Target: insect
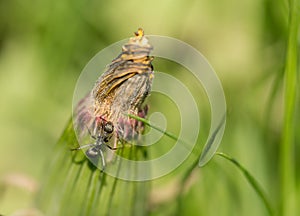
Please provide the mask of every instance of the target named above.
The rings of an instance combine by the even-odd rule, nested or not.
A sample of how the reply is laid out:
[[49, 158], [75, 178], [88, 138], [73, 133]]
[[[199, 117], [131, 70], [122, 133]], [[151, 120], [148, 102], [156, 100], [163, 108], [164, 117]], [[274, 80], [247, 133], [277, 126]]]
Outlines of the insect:
[[[88, 148], [86, 152], [87, 157], [92, 158], [101, 157], [103, 170], [105, 167], [105, 161], [103, 151], [107, 147], [115, 151], [118, 141], [123, 141], [128, 142], [137, 138], [144, 128], [142, 123], [128, 117], [128, 114], [137, 115], [144, 118], [147, 115], [148, 107], [142, 105], [149, 94], [151, 90], [152, 81], [154, 76], [152, 63], [153, 57], [148, 56], [152, 50], [152, 46], [148, 43], [148, 39], [144, 36], [144, 32], [140, 27], [134, 37], [130, 38], [128, 42], [122, 48], [122, 52], [108, 65], [106, 70], [99, 78], [93, 88], [86, 97], [79, 102], [75, 111], [75, 129], [79, 139], [79, 144], [87, 135], [95, 140], [95, 143], [83, 145], [73, 150]], [[113, 142], [113, 147], [109, 146]]]
[[98, 134], [92, 134], [90, 130], [88, 129], [87, 129], [90, 135], [95, 141], [95, 143], [87, 144], [71, 150], [78, 150], [86, 148], [88, 148], [87, 152], [86, 150], [86, 155], [90, 158], [95, 158], [100, 157], [101, 159], [102, 165], [102, 169], [104, 170], [106, 165], [105, 158], [104, 160], [103, 148], [107, 147], [111, 149], [111, 150], [115, 150], [117, 149], [105, 144], [109, 141], [109, 140], [114, 130], [114, 126], [113, 126], [112, 122], [108, 122], [103, 119], [99, 118], [105, 122], [100, 124], [101, 128], [98, 130]]

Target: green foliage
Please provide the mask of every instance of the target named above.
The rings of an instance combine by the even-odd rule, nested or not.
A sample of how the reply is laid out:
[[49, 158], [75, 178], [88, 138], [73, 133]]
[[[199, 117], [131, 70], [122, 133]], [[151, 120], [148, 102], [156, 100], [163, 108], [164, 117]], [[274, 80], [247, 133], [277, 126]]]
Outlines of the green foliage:
[[[149, 182], [131, 182], [118, 179], [108, 175], [98, 169], [86, 159], [82, 151], [69, 151], [78, 145], [76, 139], [71, 120], [65, 130], [52, 153], [53, 157], [44, 170], [45, 176], [41, 190], [36, 198], [37, 208], [47, 215], [147, 215], [147, 205], [146, 201], [149, 191]], [[141, 153], [141, 149], [128, 147], [124, 146], [119, 154], [123, 156], [127, 153], [129, 158], [141, 159], [145, 154]]]
[[[0, 214], [9, 215], [23, 209], [34, 208], [50, 215], [85, 215], [99, 213], [136, 215], [140, 214], [157, 215], [268, 215], [268, 209], [259, 197], [245, 176], [222, 158], [216, 157], [201, 169], [196, 166], [209, 129], [209, 110], [205, 105], [205, 97], [197, 91], [195, 80], [165, 62], [154, 60], [154, 68], [174, 75], [187, 83], [200, 109], [201, 127], [198, 143], [192, 153], [180, 167], [168, 175], [150, 182], [141, 183], [127, 182], [108, 176], [91, 166], [80, 150], [72, 153], [69, 149], [77, 145], [71, 121], [55, 146], [57, 140], [71, 112], [73, 90], [77, 79], [86, 63], [100, 50], [114, 42], [128, 37], [139, 27], [143, 27], [146, 34], [156, 34], [174, 37], [189, 43], [205, 55], [218, 74], [224, 87], [228, 109], [225, 134], [219, 150], [230, 155], [247, 170], [264, 191], [264, 197], [269, 197], [275, 215], [295, 215], [299, 212], [300, 194], [300, 176], [296, 165], [300, 164], [299, 101], [299, 0], [283, 1], [279, 0], [213, 1], [164, 1], [156, 0], [143, 2], [134, 0], [124, 1], [57, 1], [28, 1], [0, 1], [0, 106], [1, 151], [0, 156]], [[3, 181], [12, 173], [17, 173], [25, 179], [32, 179], [41, 189], [38, 194], [27, 185], [23, 187], [13, 182]], [[156, 98], [150, 98], [150, 112], [170, 109], [171, 103], [163, 104]], [[163, 142], [150, 147], [159, 155], [169, 149], [165, 138]], [[168, 124], [173, 135], [178, 117], [174, 116]], [[143, 155], [138, 149], [136, 155], [142, 159]], [[130, 155], [128, 147], [122, 154]], [[170, 117], [176, 112], [168, 112]]]
[[296, 194], [295, 187], [296, 189], [295, 157], [294, 153], [295, 145], [295, 120], [296, 96], [298, 88], [297, 88], [299, 80], [298, 53], [298, 43], [299, 33], [298, 35], [300, 20], [300, 2], [296, 0], [289, 0], [289, 31], [287, 43], [286, 61], [285, 68], [285, 81], [284, 104], [284, 120], [282, 138], [282, 142], [280, 148], [280, 157], [281, 179], [281, 210], [283, 215], [296, 215], [298, 211], [296, 205]]
[[274, 215], [274, 213], [269, 200], [268, 199], [265, 193], [262, 188], [254, 177], [248, 172], [246, 168], [245, 168], [237, 161], [233, 158], [223, 153], [219, 152], [217, 152], [216, 155], [220, 156], [226, 159], [232, 163], [238, 168], [239, 168], [242, 173], [243, 173], [245, 177], [256, 192], [260, 197], [264, 203], [270, 215]]

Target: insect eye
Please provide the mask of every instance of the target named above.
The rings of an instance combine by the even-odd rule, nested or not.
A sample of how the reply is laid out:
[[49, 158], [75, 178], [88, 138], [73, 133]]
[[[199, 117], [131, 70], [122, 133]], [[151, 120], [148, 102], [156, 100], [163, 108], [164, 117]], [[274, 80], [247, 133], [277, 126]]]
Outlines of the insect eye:
[[107, 133], [109, 133], [109, 134], [113, 132], [114, 128], [113, 124], [111, 123], [113, 122], [107, 122], [104, 126], [103, 130]]

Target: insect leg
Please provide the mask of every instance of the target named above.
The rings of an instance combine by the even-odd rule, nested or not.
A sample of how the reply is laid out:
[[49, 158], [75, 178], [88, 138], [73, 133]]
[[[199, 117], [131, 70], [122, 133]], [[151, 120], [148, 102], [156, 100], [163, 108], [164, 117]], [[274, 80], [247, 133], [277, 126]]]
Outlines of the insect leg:
[[112, 147], [106, 144], [105, 144], [108, 148], [112, 150], [116, 150], [120, 148], [123, 148], [121, 147]]
[[70, 149], [71, 151], [78, 150], [90, 147], [95, 146], [95, 144], [87, 144], [76, 148]]
[[87, 129], [90, 136], [94, 139], [96, 139], [96, 136], [92, 134], [90, 130], [87, 126], [88, 125], [85, 125]]
[[102, 163], [102, 170], [100, 171], [104, 171], [104, 170], [106, 166], [104, 155], [101, 149], [99, 149], [99, 151]]

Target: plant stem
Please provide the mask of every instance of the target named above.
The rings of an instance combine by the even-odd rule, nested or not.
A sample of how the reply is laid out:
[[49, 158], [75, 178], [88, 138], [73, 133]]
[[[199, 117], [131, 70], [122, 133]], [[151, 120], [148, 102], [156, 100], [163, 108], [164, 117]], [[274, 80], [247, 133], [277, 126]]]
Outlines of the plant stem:
[[[270, 216], [274, 215], [274, 212], [268, 199], [263, 189], [255, 178], [249, 173], [247, 169], [242, 166], [238, 161], [224, 153], [218, 152], [214, 154], [222, 157], [233, 163], [244, 175], [250, 184], [262, 200]], [[164, 130], [158, 127], [153, 125], [147, 120], [134, 115], [127, 115], [130, 117], [142, 122], [151, 127], [157, 130], [173, 139], [178, 140], [178, 139], [175, 135]], [[184, 183], [191, 173], [196, 166], [195, 162], [185, 174], [182, 179], [182, 186], [180, 190], [182, 192], [184, 184]], [[179, 195], [177, 199], [178, 201], [178, 205], [177, 212], [180, 216], [181, 210], [181, 205], [182, 193], [179, 193]], [[183, 144], [186, 144], [183, 142], [182, 140]]]
[[256, 179], [241, 165], [238, 161], [222, 152], [216, 152], [216, 155], [220, 156], [226, 159], [234, 164], [244, 175], [250, 184], [262, 200], [269, 214], [270, 215], [274, 215], [270, 202], [268, 200], [266, 195], [264, 191]]
[[293, 151], [294, 149], [294, 142], [295, 132], [294, 130], [295, 104], [297, 88], [297, 53], [298, 45], [297, 40], [299, 24], [299, 0], [289, 0], [289, 30], [287, 48], [285, 71], [285, 82], [284, 105], [284, 121], [282, 138], [282, 142], [280, 148], [280, 164], [281, 186], [281, 215], [296, 215], [295, 188], [295, 168]]

